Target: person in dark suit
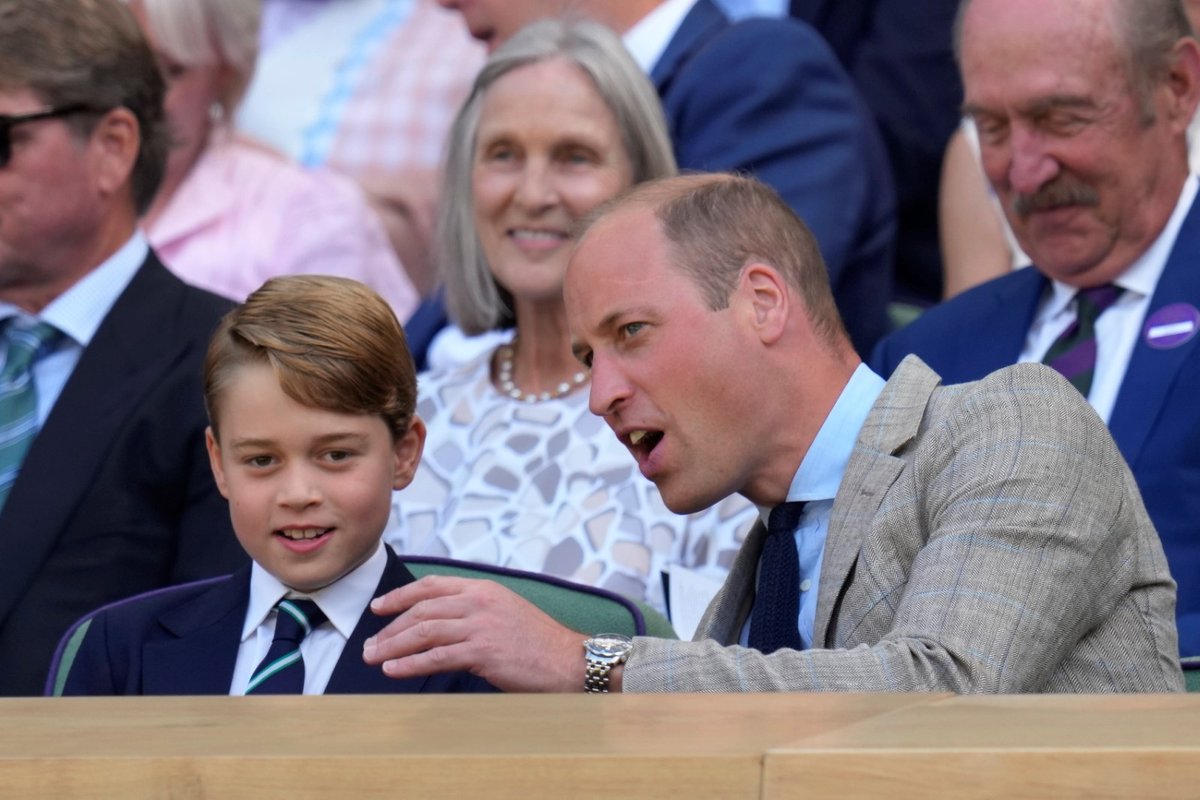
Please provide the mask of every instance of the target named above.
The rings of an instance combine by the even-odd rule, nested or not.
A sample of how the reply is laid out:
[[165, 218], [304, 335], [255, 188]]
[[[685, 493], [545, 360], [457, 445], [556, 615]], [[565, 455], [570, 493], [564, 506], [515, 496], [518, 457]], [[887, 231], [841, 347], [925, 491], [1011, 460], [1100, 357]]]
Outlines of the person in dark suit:
[[[0, 509], [0, 695], [39, 694], [55, 644], [74, 619], [97, 606], [140, 591], [228, 572], [246, 562], [230, 529], [227, 510], [206, 467], [198, 374], [206, 340], [230, 303], [180, 282], [163, 267], [137, 230], [137, 214], [151, 202], [161, 176], [168, 145], [162, 110], [163, 84], [155, 61], [130, 13], [119, 0], [1, 0], [0, 5], [0, 348], [5, 384], [1, 389]], [[16, 343], [36, 334], [40, 343], [24, 357]]]
[[[1111, 303], [1086, 324], [1094, 331], [1090, 385], [1079, 386], [1111, 431], [1134, 474], [1179, 586], [1176, 614], [1183, 658], [1200, 659], [1200, 420], [1195, 401], [1200, 388], [1200, 274], [1200, 207], [1196, 205], [1197, 179], [1188, 172], [1187, 128], [1200, 99], [1200, 51], [1176, 0], [1107, 0], [1103, 3], [975, 1], [965, 5], [961, 41], [966, 108], [979, 128], [984, 168], [1018, 240], [1035, 264], [981, 285], [932, 310], [878, 346], [871, 363], [885, 376], [911, 352], [918, 355], [949, 381], [972, 380], [1015, 361], [1054, 361], [1056, 340], [1079, 319], [1092, 291], [1112, 287]], [[1134, 30], [1149, 35], [1131, 45]], [[1104, 26], [1093, 22], [1098, 13], [1107, 17]]]
[[568, 0], [439, 0], [443, 6], [459, 10], [472, 34], [494, 48], [533, 19], [569, 11], [593, 18], [616, 30], [657, 87], [668, 121], [679, 167], [684, 170], [739, 171], [751, 174], [776, 189], [814, 231], [826, 262], [834, 295], [856, 348], [865, 355], [888, 328], [886, 308], [891, 292], [896, 220], [895, 194], [890, 164], [875, 123], [829, 46], [807, 25], [788, 19], [757, 18], [731, 23], [710, 0], [679, 3], [659, 0], [629, 0], [620, 3]]
[[839, 322], [813, 237], [777, 195], [753, 179], [703, 174], [645, 183], [608, 205], [583, 233], [567, 269], [564, 295], [574, 354], [592, 370], [590, 402], [676, 513], [691, 511], [738, 492], [763, 509], [691, 642], [592, 637], [567, 630], [518, 598], [480, 581], [417, 581], [374, 601], [375, 612], [400, 615], [366, 643], [365, 657], [399, 679], [447, 669], [469, 669], [508, 691], [948, 691], [972, 693], [1179, 691], [1183, 686], [1173, 617], [1174, 588], [1161, 547], [1126, 466], [1106, 429], [1064, 377], [1044, 365], [1015, 365], [976, 382], [948, 387], [916, 357], [905, 361], [887, 383], [857, 359]]
[[[409, 485], [426, 439], [424, 423], [414, 414], [417, 380], [401, 327], [386, 302], [367, 287], [349, 279], [323, 276], [291, 276], [269, 280], [225, 318], [212, 340], [204, 365], [205, 399], [211, 422], [206, 438], [211, 467], [222, 494], [229, 500], [236, 535], [253, 562], [230, 577], [158, 591], [109, 606], [92, 617], [63, 685], [62, 694], [251, 694], [270, 689], [273, 673], [299, 669], [292, 686], [271, 689], [309, 694], [492, 690], [488, 684], [465, 673], [392, 683], [361, 660], [363, 642], [382, 628], [384, 620], [367, 609], [372, 597], [415, 580], [382, 539], [393, 491]], [[282, 656], [275, 650], [290, 615], [314, 602], [304, 619], [308, 632]]]

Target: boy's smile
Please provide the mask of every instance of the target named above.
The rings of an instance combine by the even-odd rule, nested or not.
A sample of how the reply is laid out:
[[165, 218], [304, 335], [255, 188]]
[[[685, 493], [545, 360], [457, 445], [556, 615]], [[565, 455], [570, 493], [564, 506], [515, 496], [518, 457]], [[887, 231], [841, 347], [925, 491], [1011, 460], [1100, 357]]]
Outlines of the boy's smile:
[[306, 406], [285, 395], [270, 365], [255, 364], [239, 367], [218, 398], [218, 436], [210, 428], [206, 440], [218, 488], [229, 501], [233, 526], [242, 546], [258, 564], [291, 588], [310, 592], [332, 583], [362, 564], [378, 546], [390, 511], [392, 491], [407, 485], [419, 457], [423, 438], [419, 420], [396, 442], [380, 416], [337, 412]]

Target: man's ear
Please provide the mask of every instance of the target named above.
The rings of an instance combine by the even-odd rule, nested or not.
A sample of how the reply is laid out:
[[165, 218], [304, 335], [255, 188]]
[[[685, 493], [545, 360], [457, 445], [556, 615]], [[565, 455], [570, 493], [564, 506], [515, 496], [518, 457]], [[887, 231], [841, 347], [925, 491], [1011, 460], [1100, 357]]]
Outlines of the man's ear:
[[1191, 36], [1181, 38], [1174, 46], [1169, 64], [1165, 85], [1169, 92], [1169, 99], [1171, 120], [1183, 131], [1187, 130], [1200, 103], [1200, 42]]
[[89, 145], [94, 152], [93, 169], [97, 188], [102, 196], [110, 196], [124, 189], [128, 183], [138, 156], [141, 140], [140, 129], [136, 116], [123, 106], [108, 111], [98, 122], [89, 139]]
[[773, 343], [781, 337], [786, 329], [790, 307], [790, 296], [787, 285], [778, 269], [764, 263], [752, 262], [743, 268], [736, 291], [740, 304], [756, 334], [765, 343]]
[[221, 459], [220, 447], [213, 430], [210, 425], [205, 431], [205, 442], [211, 467], [216, 485], [222, 496], [229, 500], [228, 486]]
[[394, 477], [393, 488], [397, 490], [403, 489], [411, 483], [420, 462], [426, 436], [426, 427], [420, 417], [414, 414], [411, 422], [407, 431], [394, 442]]

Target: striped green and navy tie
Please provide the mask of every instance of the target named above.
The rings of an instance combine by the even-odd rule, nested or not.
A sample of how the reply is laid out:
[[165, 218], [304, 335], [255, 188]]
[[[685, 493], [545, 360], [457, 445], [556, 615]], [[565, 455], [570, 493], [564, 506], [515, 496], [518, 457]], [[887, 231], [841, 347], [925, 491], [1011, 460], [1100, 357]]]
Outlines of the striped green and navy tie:
[[246, 694], [303, 694], [305, 671], [299, 643], [314, 629], [327, 620], [326, 616], [311, 599], [283, 599], [276, 605], [277, 615], [274, 638], [267, 654], [255, 670], [247, 686]]
[[51, 325], [40, 322], [31, 327], [17, 327], [10, 321], [3, 334], [8, 346], [6, 359], [0, 374], [0, 510], [4, 506], [27, 452], [39, 429], [37, 414], [37, 395], [32, 369], [37, 359], [54, 348], [61, 333]]

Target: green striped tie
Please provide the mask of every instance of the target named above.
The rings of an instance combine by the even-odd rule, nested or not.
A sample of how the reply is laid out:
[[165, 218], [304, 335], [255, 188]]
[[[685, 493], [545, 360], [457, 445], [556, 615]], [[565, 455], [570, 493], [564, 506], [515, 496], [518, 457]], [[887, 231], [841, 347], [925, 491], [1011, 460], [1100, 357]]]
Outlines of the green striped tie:
[[270, 649], [253, 674], [247, 686], [246, 694], [303, 694], [305, 671], [299, 643], [314, 629], [327, 620], [326, 616], [311, 599], [283, 599], [276, 605], [277, 615], [274, 637]]
[[0, 510], [4, 506], [10, 491], [17, 478], [22, 463], [39, 429], [37, 414], [37, 393], [32, 371], [33, 365], [39, 357], [53, 350], [61, 333], [51, 325], [40, 322], [31, 327], [16, 327], [11, 321], [6, 328], [3, 337], [7, 344], [6, 360], [0, 374]]

